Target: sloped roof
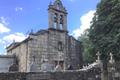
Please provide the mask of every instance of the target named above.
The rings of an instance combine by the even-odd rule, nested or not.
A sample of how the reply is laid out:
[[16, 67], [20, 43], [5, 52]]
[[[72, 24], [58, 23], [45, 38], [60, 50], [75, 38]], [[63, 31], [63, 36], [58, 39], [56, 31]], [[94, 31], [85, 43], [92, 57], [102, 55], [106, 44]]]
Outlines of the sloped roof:
[[38, 35], [41, 35], [45, 33], [48, 33], [48, 30], [41, 30], [37, 31], [38, 32], [31, 34], [36, 36]]
[[[20, 45], [21, 44], [30, 40], [32, 40], [32, 38], [30, 36], [21, 42], [14, 42], [7, 47], [5, 48], [8, 49], [9, 47], [9, 50], [13, 49]], [[35, 33], [31, 33], [28, 35], [35, 35], [33, 36], [41, 35], [45, 33], [48, 33], [48, 30], [40, 30]]]
[[15, 48], [21, 44], [30, 40], [31, 40], [33, 39], [29, 37], [27, 38], [21, 42], [15, 42], [11, 44], [7, 47], [5, 48], [8, 49], [10, 50]]

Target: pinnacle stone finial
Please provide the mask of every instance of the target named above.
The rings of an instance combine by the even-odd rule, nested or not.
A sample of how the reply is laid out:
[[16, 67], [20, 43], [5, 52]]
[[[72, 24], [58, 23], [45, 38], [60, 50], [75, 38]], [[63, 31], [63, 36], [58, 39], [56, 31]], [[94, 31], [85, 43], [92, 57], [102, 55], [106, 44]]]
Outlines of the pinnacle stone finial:
[[60, 0], [56, 0], [57, 3], [60, 3], [62, 1]]
[[15, 43], [15, 39], [13, 39], [13, 43]]
[[57, 0], [55, 1], [59, 1], [61, 0]]

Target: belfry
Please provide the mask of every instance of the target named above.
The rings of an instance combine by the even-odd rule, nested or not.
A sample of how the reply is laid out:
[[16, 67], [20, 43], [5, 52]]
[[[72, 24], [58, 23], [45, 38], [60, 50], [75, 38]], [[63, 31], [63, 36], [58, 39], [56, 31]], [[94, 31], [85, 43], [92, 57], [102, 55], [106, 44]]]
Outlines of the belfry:
[[49, 29], [55, 29], [65, 31], [67, 31], [67, 11], [60, 0], [56, 0], [53, 4], [50, 4], [48, 9], [49, 19]]

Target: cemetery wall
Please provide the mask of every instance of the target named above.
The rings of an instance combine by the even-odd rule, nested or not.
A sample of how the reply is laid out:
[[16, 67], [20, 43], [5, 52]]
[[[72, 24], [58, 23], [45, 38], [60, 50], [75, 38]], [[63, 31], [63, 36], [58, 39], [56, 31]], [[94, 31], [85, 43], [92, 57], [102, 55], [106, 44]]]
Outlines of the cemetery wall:
[[99, 78], [99, 74], [98, 71], [94, 70], [90, 70], [88, 71], [71, 71], [57, 72], [36, 72], [22, 73], [17, 72], [15, 73], [0, 73], [0, 80], [101, 80], [97, 78]]

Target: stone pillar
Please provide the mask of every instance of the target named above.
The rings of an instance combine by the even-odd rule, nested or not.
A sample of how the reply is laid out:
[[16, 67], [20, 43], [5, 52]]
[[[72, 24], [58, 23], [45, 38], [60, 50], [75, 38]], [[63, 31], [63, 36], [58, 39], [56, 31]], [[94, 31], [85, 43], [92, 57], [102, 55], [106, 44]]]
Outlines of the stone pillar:
[[114, 54], [110, 53], [110, 59], [108, 65], [108, 79], [110, 80], [114, 80], [115, 74], [115, 60], [113, 59], [113, 55]]
[[100, 55], [101, 56], [99, 52], [97, 52], [96, 56], [97, 54], [97, 60], [96, 61], [99, 65], [98, 66], [100, 67], [101, 71], [101, 80], [108, 80], [107, 77], [108, 79], [108, 75], [107, 71], [104, 70], [103, 67], [104, 64], [103, 63], [100, 59]]
[[113, 60], [113, 55], [114, 54], [110, 53], [110, 58], [109, 63], [114, 64], [115, 62], [114, 58]]
[[96, 63], [97, 61], [98, 63], [101, 62], [100, 57], [100, 53], [98, 51], [97, 54], [96, 53], [97, 57]]
[[63, 18], [63, 30], [67, 31], [67, 15], [64, 15]]
[[49, 12], [49, 19], [48, 17], [49, 23], [49, 28], [53, 28], [54, 26], [53, 21], [54, 23], [53, 19], [53, 15], [54, 15], [50, 9]]
[[57, 30], [60, 30], [60, 14], [58, 14], [57, 19]]

